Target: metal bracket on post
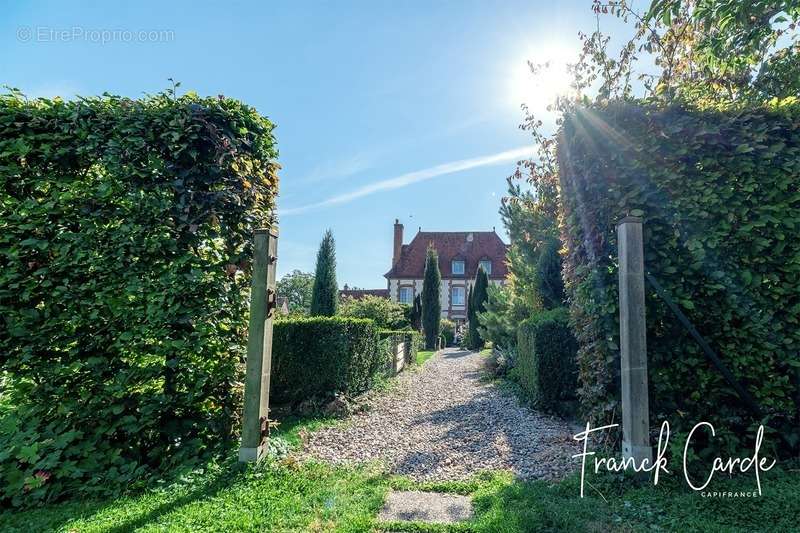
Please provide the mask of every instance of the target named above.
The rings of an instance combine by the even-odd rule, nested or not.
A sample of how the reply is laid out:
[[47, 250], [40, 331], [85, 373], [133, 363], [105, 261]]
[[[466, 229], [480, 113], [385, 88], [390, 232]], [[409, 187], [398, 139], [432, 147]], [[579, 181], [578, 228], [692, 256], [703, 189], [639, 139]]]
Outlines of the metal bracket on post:
[[261, 460], [266, 449], [266, 441], [269, 434], [268, 406], [272, 348], [273, 310], [276, 302], [275, 283], [277, 254], [277, 231], [273, 230], [260, 229], [255, 231], [254, 240], [254, 253], [248, 338], [241, 446], [239, 452], [239, 462], [251, 462]]
[[652, 465], [652, 448], [650, 444], [649, 427], [648, 375], [647, 364], [643, 240], [642, 218], [637, 217], [625, 217], [618, 224], [619, 284], [621, 373], [622, 419], [623, 438], [622, 445], [623, 459], [634, 458], [637, 464], [642, 464], [645, 458]]

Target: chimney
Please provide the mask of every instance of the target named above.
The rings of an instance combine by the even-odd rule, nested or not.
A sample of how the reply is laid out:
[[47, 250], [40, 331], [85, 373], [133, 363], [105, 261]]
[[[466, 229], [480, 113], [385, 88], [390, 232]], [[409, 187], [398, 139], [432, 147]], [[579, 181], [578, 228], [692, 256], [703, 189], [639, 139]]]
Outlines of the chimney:
[[400, 254], [403, 242], [403, 225], [399, 223], [399, 219], [396, 219], [394, 225], [394, 235], [393, 250], [393, 254], [392, 267], [396, 266], [400, 259]]

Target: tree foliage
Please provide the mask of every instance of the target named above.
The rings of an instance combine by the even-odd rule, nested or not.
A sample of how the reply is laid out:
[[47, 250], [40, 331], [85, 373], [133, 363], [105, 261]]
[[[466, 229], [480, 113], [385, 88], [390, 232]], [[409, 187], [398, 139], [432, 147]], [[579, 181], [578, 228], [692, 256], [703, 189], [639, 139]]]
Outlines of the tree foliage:
[[339, 300], [336, 272], [335, 241], [331, 230], [327, 230], [324, 235], [319, 248], [317, 256], [310, 308], [310, 315], [315, 316], [334, 316], [337, 312]]
[[796, 450], [800, 441], [800, 343], [799, 240], [791, 238], [800, 227], [800, 129], [800, 106], [795, 98], [737, 113], [616, 104], [575, 111], [565, 119], [560, 149], [566, 243], [565, 274], [580, 350], [580, 396], [587, 412], [599, 421], [618, 420], [619, 369], [616, 223], [625, 215], [644, 216], [645, 265], [739, 381], [760, 404], [763, 412], [756, 417], [709, 361], [662, 300], [647, 286], [647, 342], [653, 424], [669, 419], [676, 431], [688, 431], [698, 420], [714, 420], [729, 431], [708, 443], [707, 453], [750, 448], [758, 423], [776, 432]]
[[293, 314], [297, 314], [306, 315], [310, 313], [310, 308], [315, 277], [313, 274], [300, 271], [296, 269], [291, 272], [283, 276], [277, 283], [277, 292], [278, 296], [287, 297], [289, 311]]
[[421, 295], [419, 294], [414, 298], [409, 318], [410, 322], [411, 328], [416, 331], [422, 331], [422, 304]]
[[350, 297], [345, 297], [342, 301], [339, 307], [339, 315], [357, 318], [366, 318], [374, 320], [379, 329], [400, 330], [410, 326], [410, 323], [408, 318], [409, 312], [408, 306], [377, 296], [367, 295], [362, 298], [357, 299]]
[[488, 297], [488, 276], [483, 268], [479, 267], [476, 273], [476, 278], [471, 293], [471, 297], [469, 303], [470, 314], [469, 331], [470, 349], [478, 349], [482, 348], [485, 342], [480, 333], [479, 328], [479, 323], [478, 316], [486, 311], [486, 304]]
[[440, 329], [441, 307], [440, 295], [441, 285], [441, 276], [438, 264], [438, 255], [436, 251], [433, 247], [428, 247], [424, 273], [422, 296], [422, 323], [425, 337], [426, 349], [430, 350], [435, 348]]
[[538, 293], [541, 299], [542, 304], [545, 309], [552, 309], [563, 306], [565, 302], [565, 297], [564, 286], [562, 276], [562, 259], [559, 253], [561, 247], [561, 243], [558, 239], [550, 238], [544, 244], [538, 259], [536, 274]]
[[177, 96], [172, 90], [137, 100], [110, 95], [69, 101], [25, 98], [16, 91], [0, 97], [0, 299], [3, 400], [11, 406], [0, 427], [0, 504], [26, 505], [70, 495], [97, 496], [115, 492], [139, 479], [204, 456], [232, 437], [240, 407], [240, 363], [244, 357], [253, 229], [271, 226], [278, 165], [272, 124], [247, 105], [222, 97]]
[[514, 346], [516, 342], [515, 334], [518, 323], [512, 319], [512, 314], [510, 310], [510, 288], [498, 285], [490, 285], [488, 289], [488, 297], [485, 311], [477, 316], [479, 324], [479, 332], [482, 338], [492, 342], [496, 347], [507, 348]]

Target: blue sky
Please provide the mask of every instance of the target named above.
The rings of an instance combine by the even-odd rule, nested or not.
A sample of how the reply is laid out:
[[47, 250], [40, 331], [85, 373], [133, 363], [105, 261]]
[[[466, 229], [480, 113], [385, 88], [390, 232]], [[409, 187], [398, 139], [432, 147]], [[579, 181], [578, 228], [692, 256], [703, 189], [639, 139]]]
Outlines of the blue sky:
[[[386, 286], [383, 276], [391, 264], [392, 222], [398, 217], [405, 225], [407, 243], [420, 226], [425, 230], [496, 230], [507, 240], [498, 212], [506, 178], [532, 141], [517, 127], [522, 117], [519, 104], [524, 94], [534, 107], [544, 106], [549, 84], [531, 86], [525, 76], [525, 59], [563, 58], [577, 51], [579, 30], [590, 32], [597, 25], [588, 0], [569, 2], [536, 1], [324, 2], [14, 2], [0, 0], [0, 83], [18, 87], [30, 96], [114, 93], [133, 97], [166, 89], [170, 77], [202, 95], [222, 94], [248, 102], [275, 122], [281, 162], [279, 276], [295, 268], [312, 272], [318, 243], [326, 227], [332, 229], [337, 240], [338, 282], [370, 288]], [[164, 30], [169, 33], [153, 41], [100, 34], [104, 31]], [[612, 19], [604, 18], [602, 29], [627, 33]], [[62, 38], [53, 32], [62, 30], [70, 35]]]

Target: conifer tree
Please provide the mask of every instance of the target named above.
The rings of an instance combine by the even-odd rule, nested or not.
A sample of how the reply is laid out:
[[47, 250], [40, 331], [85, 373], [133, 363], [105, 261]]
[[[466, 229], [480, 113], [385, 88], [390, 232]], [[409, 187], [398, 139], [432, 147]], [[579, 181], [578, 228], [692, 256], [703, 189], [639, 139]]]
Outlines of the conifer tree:
[[414, 297], [412, 308], [410, 320], [412, 329], [416, 331], [422, 331], [422, 308], [421, 295], [419, 294]]
[[438, 255], [435, 249], [431, 245], [428, 249], [424, 274], [423, 286], [421, 304], [422, 302], [422, 324], [424, 329], [426, 349], [430, 350], [435, 349], [440, 328], [441, 310], [440, 294], [441, 276], [438, 264]]
[[319, 248], [317, 256], [314, 282], [310, 310], [311, 316], [335, 316], [338, 306], [338, 288], [336, 274], [335, 241], [331, 230], [327, 230], [324, 235]]
[[479, 267], [477, 272], [473, 290], [471, 291], [471, 295], [469, 311], [469, 337], [471, 349], [478, 349], [482, 348], [484, 344], [484, 340], [480, 337], [478, 315], [486, 310], [486, 305], [488, 298], [488, 276], [483, 268]]

